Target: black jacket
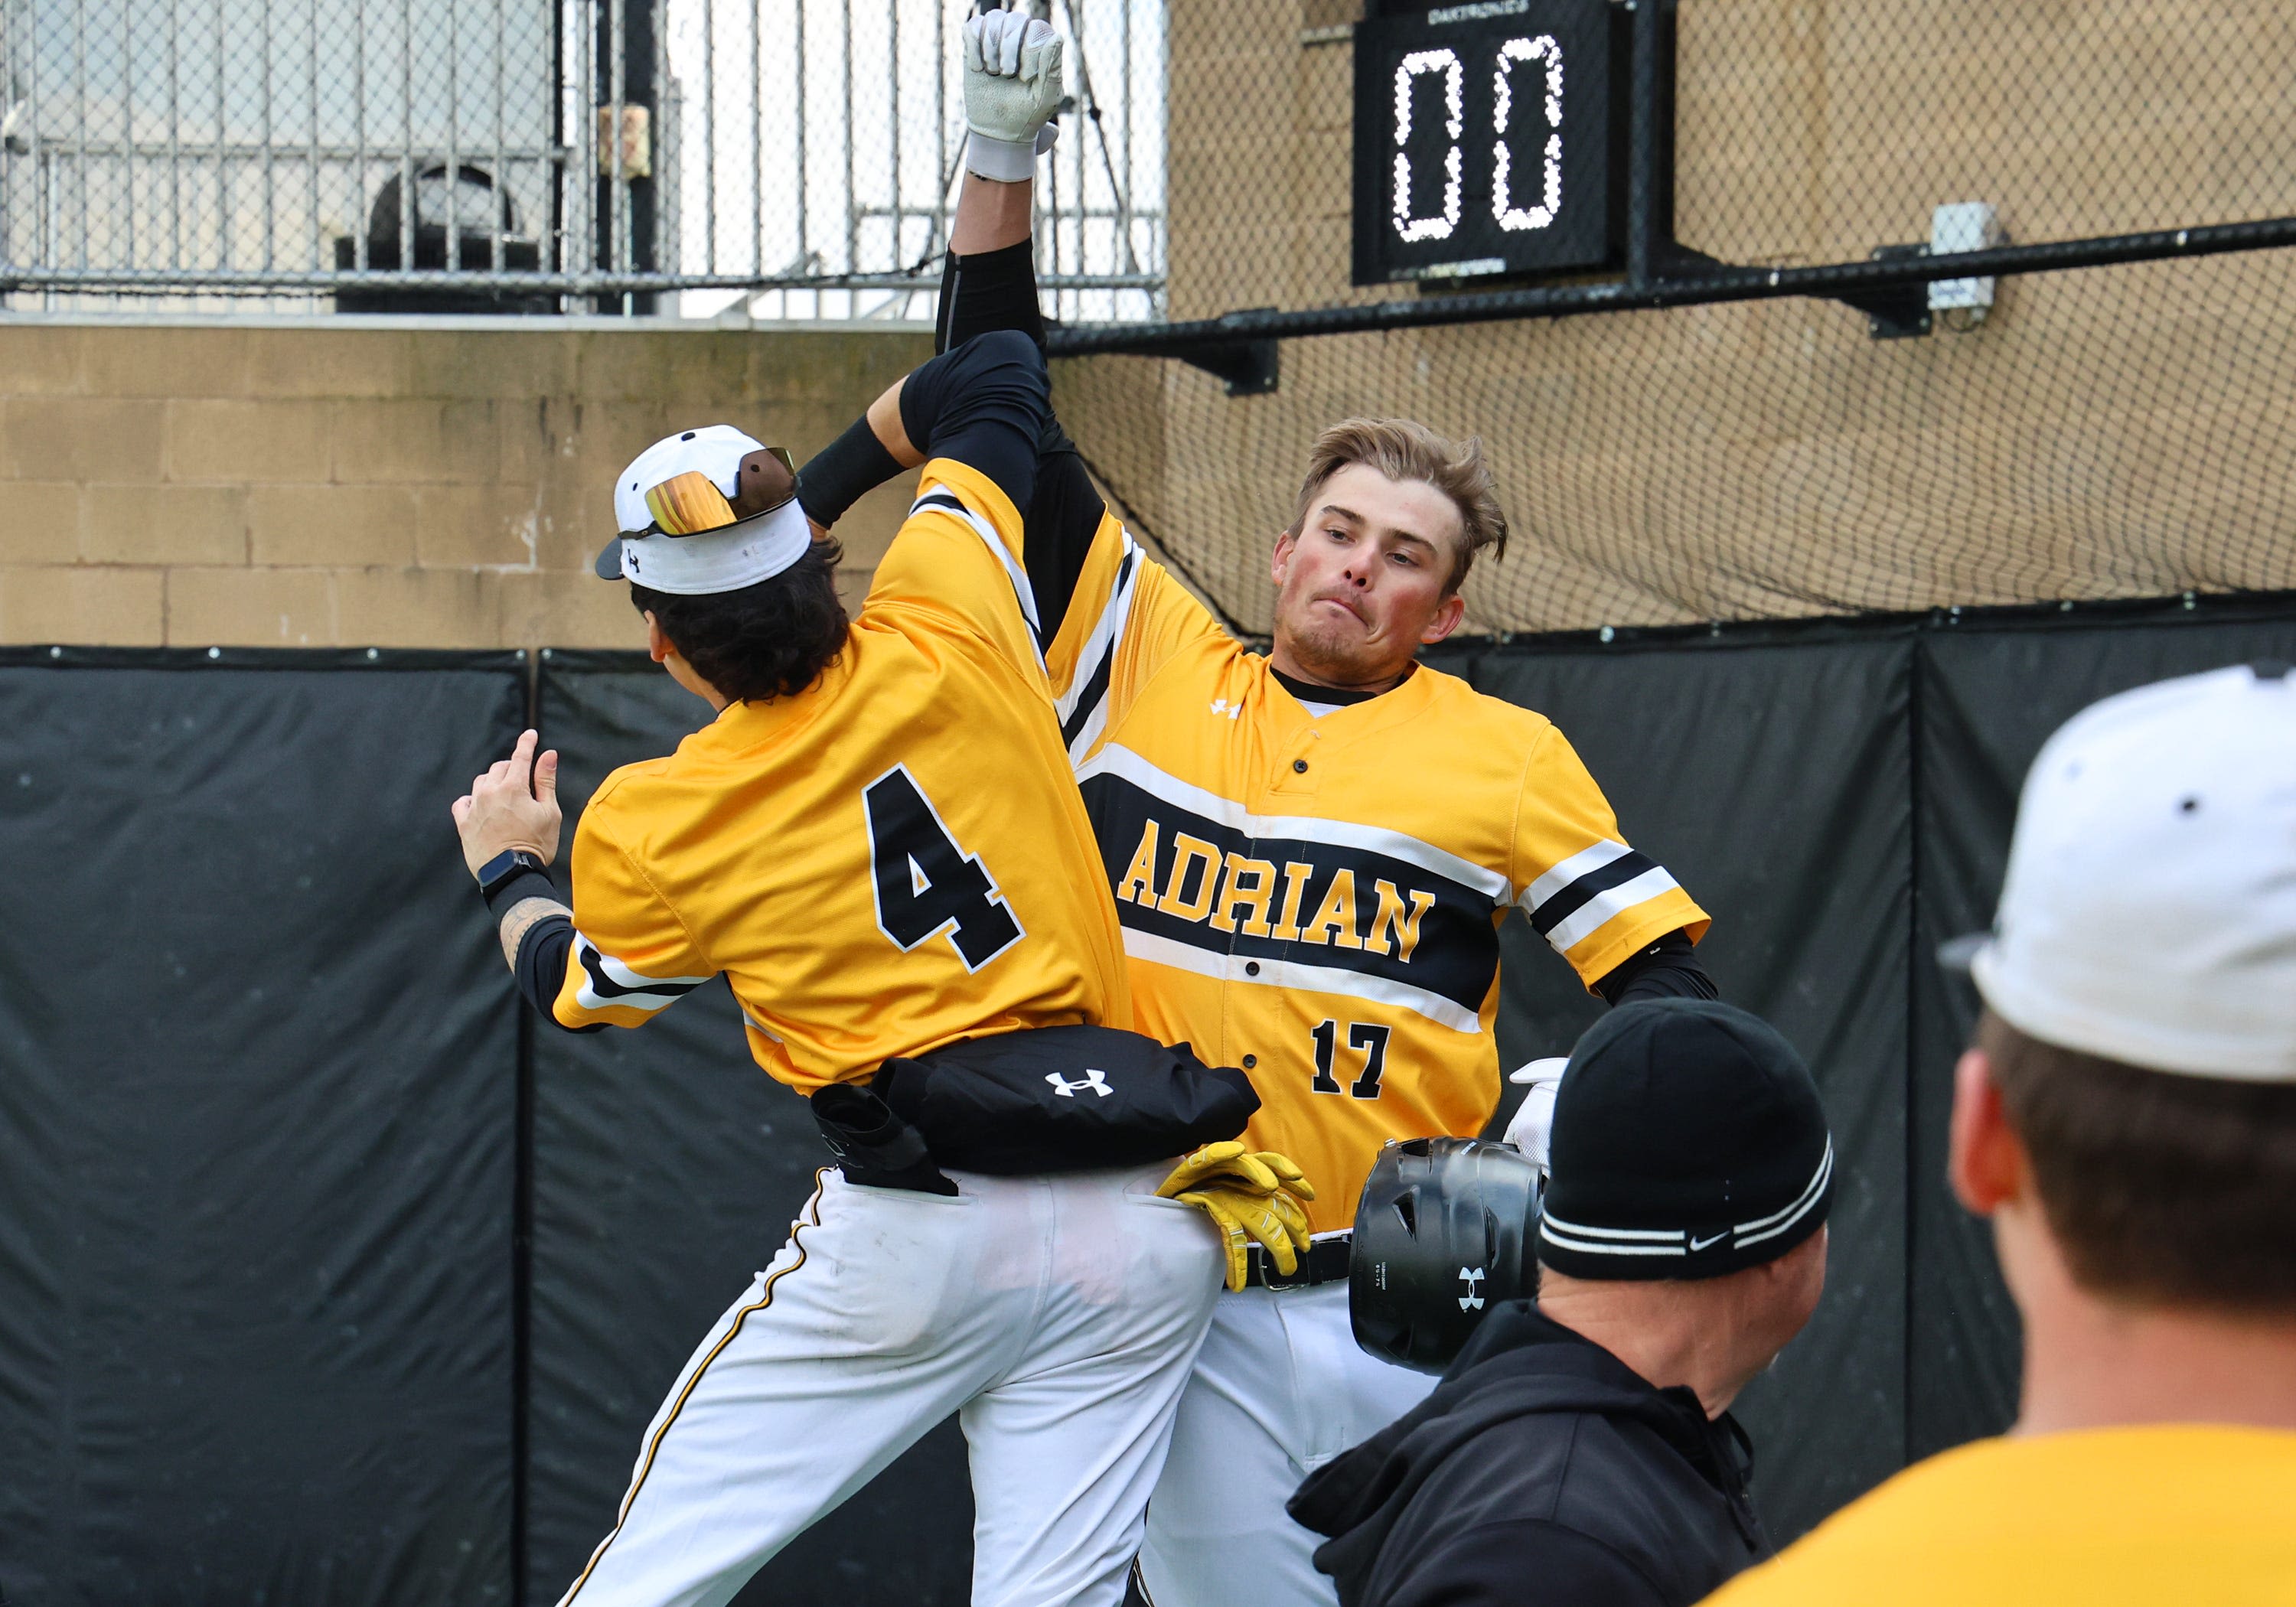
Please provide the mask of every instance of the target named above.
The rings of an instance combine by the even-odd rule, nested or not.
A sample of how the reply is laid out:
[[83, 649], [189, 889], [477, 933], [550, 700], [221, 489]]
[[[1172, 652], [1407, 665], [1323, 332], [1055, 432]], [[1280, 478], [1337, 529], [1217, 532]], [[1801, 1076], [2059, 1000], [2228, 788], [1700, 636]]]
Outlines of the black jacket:
[[1751, 1447], [1729, 1415], [1710, 1422], [1687, 1388], [1655, 1389], [1603, 1349], [1546, 1317], [1527, 1300], [1494, 1307], [1436, 1390], [1411, 1413], [1311, 1475], [1290, 1503], [1292, 1516], [1331, 1539], [1316, 1552], [1316, 1566], [1336, 1578], [1341, 1607], [1687, 1607], [1771, 1551], [1747, 1497]]

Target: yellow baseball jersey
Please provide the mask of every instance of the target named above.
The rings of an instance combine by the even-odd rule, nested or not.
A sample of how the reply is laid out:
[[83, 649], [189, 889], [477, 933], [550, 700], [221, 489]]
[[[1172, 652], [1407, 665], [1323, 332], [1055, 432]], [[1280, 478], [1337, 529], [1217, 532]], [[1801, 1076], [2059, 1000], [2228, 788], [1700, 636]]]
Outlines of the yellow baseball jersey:
[[1740, 1576], [1708, 1600], [1717, 1607], [1836, 1607], [1839, 1603], [2022, 1607], [2061, 1603], [2092, 1607], [2296, 1607], [2296, 1433], [2216, 1425], [2161, 1425], [1980, 1441], [1919, 1463], [1843, 1510], [1770, 1562]]
[[835, 664], [806, 693], [762, 703], [734, 703], [667, 758], [621, 767], [605, 780], [582, 815], [572, 853], [573, 952], [553, 1013], [562, 1026], [640, 1025], [713, 975], [726, 974], [743, 1013], [751, 1053], [769, 1073], [802, 1091], [869, 1075], [882, 1061], [992, 1033], [1077, 1023], [1128, 1024], [1129, 1005], [1120, 940], [1091, 829], [1070, 774], [1035, 630], [1035, 603], [1021, 562], [1021, 518], [996, 486], [963, 464], [935, 459]]
[[1136, 1029], [1250, 1071], [1263, 1103], [1247, 1136], [1298, 1160], [1318, 1192], [1310, 1217], [1317, 1233], [1347, 1229], [1373, 1159], [1388, 1139], [1478, 1132], [1496, 1109], [1499, 922], [1517, 906], [1588, 984], [1674, 929], [1702, 936], [1708, 918], [1669, 873], [1622, 841], [1611, 810], [1573, 750], [1549, 721], [1424, 666], [1382, 696], [1317, 716], [1277, 681], [1263, 657], [1246, 652], [1109, 516], [1103, 519], [1048, 658], [1072, 762], [1093, 819], [1131, 967]]

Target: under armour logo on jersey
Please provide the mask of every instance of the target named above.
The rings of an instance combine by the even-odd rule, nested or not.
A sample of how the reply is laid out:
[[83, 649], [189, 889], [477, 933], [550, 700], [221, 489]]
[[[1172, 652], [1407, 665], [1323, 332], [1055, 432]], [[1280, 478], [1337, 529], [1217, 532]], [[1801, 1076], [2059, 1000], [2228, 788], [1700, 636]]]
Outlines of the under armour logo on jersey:
[[1463, 1267], [1457, 1275], [1467, 1285], [1468, 1292], [1458, 1299], [1461, 1310], [1481, 1309], [1486, 1302], [1479, 1291], [1479, 1284], [1486, 1276], [1486, 1268], [1469, 1269]]
[[1244, 707], [1240, 701], [1233, 702], [1224, 699], [1214, 699], [1210, 704], [1210, 712], [1216, 717], [1224, 717], [1231, 720], [1238, 719]]
[[1106, 1080], [1103, 1070], [1087, 1068], [1083, 1078], [1072, 1082], [1059, 1073], [1047, 1073], [1045, 1079], [1054, 1086], [1057, 1096], [1074, 1098], [1078, 1090], [1090, 1089], [1102, 1098], [1111, 1096], [1113, 1090]]

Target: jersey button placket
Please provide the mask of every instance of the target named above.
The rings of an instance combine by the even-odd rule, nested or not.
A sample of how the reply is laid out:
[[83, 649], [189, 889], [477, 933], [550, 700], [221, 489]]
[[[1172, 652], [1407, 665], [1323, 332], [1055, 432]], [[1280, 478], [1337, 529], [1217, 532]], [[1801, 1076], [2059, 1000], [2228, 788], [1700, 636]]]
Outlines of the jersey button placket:
[[1287, 754], [1279, 750], [1274, 757], [1271, 777], [1266, 784], [1270, 794], [1279, 796], [1288, 794], [1296, 797], [1312, 794], [1317, 791], [1318, 777], [1311, 776], [1311, 761], [1322, 737], [1321, 732], [1311, 727], [1295, 735], [1292, 751]]

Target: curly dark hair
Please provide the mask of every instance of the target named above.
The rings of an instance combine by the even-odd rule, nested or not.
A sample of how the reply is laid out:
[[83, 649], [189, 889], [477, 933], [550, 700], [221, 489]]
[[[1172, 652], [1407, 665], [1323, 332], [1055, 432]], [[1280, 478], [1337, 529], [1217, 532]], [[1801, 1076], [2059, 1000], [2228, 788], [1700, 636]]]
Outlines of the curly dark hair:
[[842, 550], [833, 539], [822, 539], [786, 572], [731, 592], [701, 595], [668, 594], [631, 583], [632, 602], [642, 613], [650, 612], [678, 652], [710, 685], [732, 701], [762, 701], [799, 693], [812, 685], [838, 657], [847, 638], [848, 617], [832, 579]]

